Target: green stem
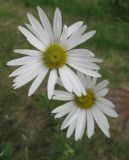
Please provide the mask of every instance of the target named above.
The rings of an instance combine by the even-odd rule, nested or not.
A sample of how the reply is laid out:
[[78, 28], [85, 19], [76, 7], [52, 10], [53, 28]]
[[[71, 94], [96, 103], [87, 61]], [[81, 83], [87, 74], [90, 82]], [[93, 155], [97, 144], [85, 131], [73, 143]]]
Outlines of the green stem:
[[28, 149], [27, 145], [25, 148], [25, 159], [28, 160], [29, 160]]

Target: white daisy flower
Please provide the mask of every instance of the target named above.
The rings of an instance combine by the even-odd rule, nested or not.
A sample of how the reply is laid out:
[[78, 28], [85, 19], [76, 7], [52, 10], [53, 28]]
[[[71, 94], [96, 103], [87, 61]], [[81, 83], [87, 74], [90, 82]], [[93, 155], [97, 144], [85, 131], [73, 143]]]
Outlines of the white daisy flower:
[[54, 15], [53, 24], [53, 28], [51, 25], [46, 15], [43, 10], [39, 7], [37, 7], [41, 23], [32, 15], [29, 13], [27, 14], [30, 24], [26, 24], [25, 23], [26, 27], [20, 26], [18, 28], [21, 32], [27, 39], [29, 43], [38, 50], [22, 49], [16, 49], [15, 52], [26, 56], [13, 60], [7, 63], [7, 65], [12, 66], [22, 66], [15, 71], [9, 76], [12, 77], [17, 76], [14, 80], [14, 86], [13, 84], [14, 90], [24, 85], [33, 80], [34, 80], [29, 90], [28, 96], [31, 96], [37, 89], [43, 81], [47, 74], [49, 73], [47, 89], [48, 93], [48, 97], [50, 100], [53, 94], [54, 87], [57, 82], [57, 75], [59, 75], [63, 84], [66, 89], [70, 92], [74, 91], [78, 96], [82, 93], [85, 94], [85, 91], [83, 86], [78, 78], [75, 74], [70, 67], [71, 67], [84, 73], [85, 74], [96, 77], [98, 77], [101, 75], [97, 72], [100, 68], [94, 62], [101, 62], [102, 60], [95, 58], [93, 53], [86, 49], [73, 49], [73, 48], [89, 39], [95, 34], [94, 30], [84, 34], [86, 27], [82, 22], [78, 22], [74, 24], [69, 27], [64, 26], [62, 30], [62, 18], [60, 10], [57, 8]]
[[109, 124], [107, 119], [105, 115], [107, 115], [111, 117], [116, 117], [118, 116], [114, 108], [115, 107], [113, 103], [105, 98], [104, 97], [108, 92], [107, 84], [108, 86], [108, 80], [105, 80], [96, 84], [97, 78], [91, 78], [90, 76], [86, 76], [81, 73], [78, 72], [77, 74], [84, 86], [87, 93], [87, 95], [84, 95], [78, 96], [74, 94], [63, 91], [55, 90], [52, 99], [57, 100], [66, 101], [70, 101], [53, 110], [52, 113], [56, 113], [55, 118], [59, 118], [64, 116], [67, 115], [61, 127], [61, 131], [62, 130], [68, 127], [67, 134], [67, 138], [69, 138], [74, 132], [75, 130], [75, 139], [76, 141], [82, 138], [83, 135], [86, 127], [87, 127], [87, 135], [89, 139], [92, 135], [93, 135], [95, 126], [95, 121], [104, 134], [108, 137], [110, 137], [109, 128]]

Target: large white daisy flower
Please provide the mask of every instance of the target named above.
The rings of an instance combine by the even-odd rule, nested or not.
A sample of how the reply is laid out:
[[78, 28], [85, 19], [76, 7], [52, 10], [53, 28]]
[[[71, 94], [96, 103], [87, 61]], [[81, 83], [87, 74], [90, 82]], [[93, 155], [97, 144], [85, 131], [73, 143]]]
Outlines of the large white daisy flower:
[[78, 96], [74, 94], [63, 91], [55, 90], [52, 99], [64, 101], [69, 101], [69, 102], [58, 107], [52, 111], [52, 113], [56, 113], [55, 118], [59, 118], [64, 116], [67, 115], [61, 127], [61, 130], [67, 128], [68, 126], [67, 135], [68, 139], [74, 132], [75, 130], [75, 140], [77, 140], [81, 139], [84, 133], [86, 126], [87, 128], [87, 135], [89, 139], [92, 135], [93, 135], [95, 126], [95, 120], [98, 125], [104, 134], [108, 137], [110, 137], [109, 128], [109, 124], [105, 114], [112, 117], [116, 117], [118, 116], [114, 109], [113, 108], [115, 107], [113, 103], [105, 98], [103, 97], [108, 93], [108, 89], [107, 86], [109, 82], [106, 80], [102, 81], [97, 84], [96, 83], [97, 78], [91, 78], [90, 76], [86, 76], [78, 72], [77, 74], [84, 86], [87, 93], [87, 95], [84, 95]]
[[94, 57], [93, 53], [86, 49], [73, 49], [73, 48], [89, 39], [95, 34], [94, 30], [84, 34], [86, 27], [82, 22], [78, 22], [74, 24], [69, 27], [64, 26], [62, 30], [62, 18], [60, 10], [57, 8], [54, 15], [53, 24], [53, 29], [46, 15], [43, 10], [39, 7], [37, 7], [41, 23], [32, 15], [29, 13], [27, 14], [30, 24], [25, 24], [26, 28], [22, 26], [17, 27], [21, 32], [27, 39], [31, 45], [35, 47], [38, 50], [22, 49], [16, 49], [15, 52], [21, 54], [25, 55], [24, 57], [17, 59], [11, 61], [6, 64], [12, 66], [22, 66], [15, 71], [9, 76], [12, 77], [17, 76], [14, 80], [14, 86], [13, 84], [14, 90], [26, 84], [32, 80], [34, 80], [29, 90], [28, 96], [31, 96], [36, 90], [40, 85], [48, 73], [49, 73], [47, 89], [48, 93], [48, 97], [50, 100], [53, 94], [54, 87], [57, 82], [57, 75], [59, 75], [63, 84], [66, 89], [70, 92], [74, 91], [78, 96], [82, 93], [85, 94], [85, 91], [83, 86], [78, 78], [75, 74], [70, 67], [71, 67], [84, 73], [85, 74], [96, 77], [98, 77], [101, 75], [96, 71], [100, 68], [93, 62], [101, 62], [101, 60]]

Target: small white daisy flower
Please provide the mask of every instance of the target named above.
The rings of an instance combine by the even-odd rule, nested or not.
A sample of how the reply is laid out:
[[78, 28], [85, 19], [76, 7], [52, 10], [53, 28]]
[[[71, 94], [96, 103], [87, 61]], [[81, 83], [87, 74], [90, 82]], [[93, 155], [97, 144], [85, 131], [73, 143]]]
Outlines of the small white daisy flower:
[[95, 126], [95, 122], [93, 121], [97, 121], [96, 122], [104, 134], [108, 137], [110, 137], [109, 128], [109, 124], [105, 114], [112, 117], [116, 117], [118, 116], [116, 112], [113, 108], [115, 107], [113, 103], [105, 98], [104, 97], [108, 92], [107, 84], [109, 83], [107, 79], [97, 84], [96, 83], [97, 78], [91, 78], [90, 76], [86, 76], [78, 72], [77, 74], [84, 86], [87, 93], [87, 95], [84, 95], [78, 96], [74, 94], [63, 91], [55, 90], [52, 99], [57, 100], [65, 101], [69, 101], [69, 102], [65, 104], [58, 107], [52, 111], [52, 113], [56, 113], [55, 118], [59, 118], [64, 116], [67, 115], [61, 127], [61, 131], [62, 130], [68, 127], [67, 134], [67, 138], [69, 138], [74, 132], [75, 130], [75, 139], [76, 141], [82, 138], [83, 135], [86, 127], [87, 127], [87, 135], [89, 139], [92, 135], [93, 135]]
[[37, 7], [41, 23], [32, 15], [29, 13], [27, 14], [30, 24], [25, 24], [26, 28], [22, 26], [17, 27], [21, 32], [27, 39], [31, 45], [35, 47], [38, 50], [22, 49], [16, 49], [15, 52], [21, 54], [25, 55], [25, 57], [13, 60], [7, 63], [7, 65], [12, 66], [22, 66], [15, 71], [9, 76], [12, 77], [17, 76], [14, 80], [14, 86], [13, 84], [14, 90], [24, 85], [33, 80], [34, 80], [29, 90], [28, 96], [31, 96], [37, 89], [43, 81], [47, 74], [49, 73], [47, 89], [48, 93], [48, 97], [50, 100], [53, 94], [54, 87], [57, 82], [57, 75], [59, 75], [63, 84], [66, 89], [70, 92], [74, 91], [78, 96], [82, 93], [85, 94], [84, 88], [80, 81], [73, 71], [72, 71], [70, 67], [91, 76], [98, 77], [101, 75], [96, 71], [100, 69], [94, 62], [101, 62], [101, 60], [94, 57], [94, 54], [88, 50], [84, 49], [73, 49], [73, 48], [89, 39], [95, 34], [94, 30], [84, 34], [86, 27], [82, 22], [78, 22], [74, 24], [69, 27], [64, 26], [62, 30], [62, 18], [60, 10], [57, 8], [54, 15], [53, 24], [53, 29], [46, 15], [43, 10], [39, 7]]

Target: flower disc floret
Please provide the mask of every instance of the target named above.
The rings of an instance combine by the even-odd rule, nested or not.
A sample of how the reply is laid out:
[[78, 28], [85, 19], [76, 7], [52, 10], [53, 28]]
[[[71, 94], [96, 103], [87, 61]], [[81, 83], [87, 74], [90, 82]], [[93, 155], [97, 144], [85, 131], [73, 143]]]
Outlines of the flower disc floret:
[[87, 95], [83, 95], [78, 97], [79, 96], [75, 96], [75, 102], [79, 108], [83, 109], [87, 109], [92, 107], [95, 101], [95, 97], [93, 92], [91, 91], [93, 90], [88, 90], [87, 93]]
[[56, 44], [53, 44], [51, 45], [47, 48], [43, 54], [43, 59], [44, 63], [47, 67], [51, 69], [54, 68], [59, 68], [63, 67], [66, 62], [67, 58], [67, 54], [65, 50], [66, 49], [62, 49], [64, 48]]

